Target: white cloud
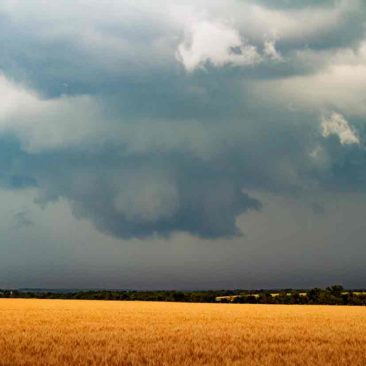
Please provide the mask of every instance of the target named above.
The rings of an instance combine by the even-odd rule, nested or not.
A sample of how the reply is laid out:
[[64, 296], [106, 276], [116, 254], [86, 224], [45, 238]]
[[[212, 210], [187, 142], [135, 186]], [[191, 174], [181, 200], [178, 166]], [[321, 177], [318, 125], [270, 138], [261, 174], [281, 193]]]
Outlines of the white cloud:
[[30, 153], [36, 153], [47, 150], [62, 149], [78, 146], [88, 147], [101, 145], [106, 142], [122, 145], [127, 154], [140, 154], [155, 151], [165, 152], [172, 151], [187, 151], [202, 159], [207, 159], [214, 154], [217, 147], [217, 140], [196, 120], [181, 120], [177, 123], [163, 119], [150, 119], [142, 118], [130, 123], [122, 118], [105, 117], [105, 105], [96, 98], [88, 95], [70, 96], [63, 96], [52, 99], [43, 99], [35, 92], [11, 81], [4, 76], [0, 74], [0, 134], [11, 133], [19, 139], [24, 150]]
[[37, 94], [18, 85], [10, 81], [0, 74], [0, 132], [15, 134], [20, 140], [24, 149], [29, 152], [38, 152], [38, 151], [75, 145], [91, 137], [97, 136], [98, 125], [98, 121], [101, 115], [97, 101], [90, 96], [62, 97], [56, 99], [46, 100], [41, 99]]
[[252, 90], [261, 97], [266, 96], [272, 101], [283, 105], [284, 100], [292, 104], [295, 108], [312, 110], [335, 109], [345, 114], [353, 116], [366, 116], [366, 41], [364, 41], [356, 51], [349, 49], [344, 49], [314, 54], [314, 51], [298, 53], [298, 62], [313, 63], [320, 65], [316, 73], [294, 76], [272, 80], [257, 81], [252, 84]]
[[211, 21], [216, 20], [222, 22], [229, 20], [231, 25], [236, 29], [254, 39], [261, 40], [268, 38], [275, 38], [287, 40], [305, 39], [310, 40], [339, 27], [346, 19], [348, 15], [357, 12], [360, 8], [360, 0], [342, 0], [335, 2], [333, 6], [316, 5], [312, 6], [307, 6], [297, 9], [274, 8], [270, 6], [259, 5], [256, 1], [218, 0], [196, 0], [183, 2], [177, 1], [170, 1], [160, 4], [163, 9], [168, 3], [169, 16], [173, 18], [174, 22], [181, 23], [185, 28], [193, 22], [204, 19]]
[[341, 114], [333, 112], [330, 116], [322, 118], [321, 122], [322, 132], [322, 136], [326, 138], [331, 135], [335, 135], [339, 137], [340, 142], [342, 145], [353, 144], [360, 144], [360, 141], [356, 133], [350, 126], [348, 122]]
[[197, 0], [195, 1], [169, 1], [169, 15], [173, 18], [175, 23], [179, 24], [185, 28], [194, 22], [198, 21], [200, 17], [207, 20], [216, 20], [222, 22], [229, 20], [231, 25], [241, 33], [259, 42], [269, 38], [281, 39], [286, 41], [303, 40], [309, 41], [318, 38], [341, 25], [349, 19], [348, 15], [356, 13], [360, 8], [360, 0], [343, 0], [335, 2], [332, 6], [322, 5], [305, 6], [297, 9], [293, 8], [287, 9], [261, 5], [254, 1], [242, 0], [244, 1], [228, 0], [224, 1], [220, 0]]
[[357, 5], [357, 1], [340, 1], [336, 6], [328, 8], [320, 6], [310, 7], [294, 10], [285, 10], [273, 9], [253, 4], [249, 7], [247, 13], [241, 16], [248, 20], [244, 23], [243, 27], [250, 29], [260, 34], [267, 34], [274, 37], [278, 37], [282, 39], [307, 39], [318, 36], [322, 33], [337, 27], [341, 22], [344, 15], [348, 12], [354, 10]]
[[263, 51], [264, 55], [268, 57], [269, 59], [277, 61], [282, 61], [283, 59], [281, 55], [277, 50], [275, 46], [275, 41], [272, 41], [268, 40], [264, 42], [264, 47]]
[[[337, 1], [333, 6], [307, 6], [300, 9], [276, 9], [257, 4], [251, 1], [220, 0], [172, 1], [160, 0], [153, 1], [109, 0], [107, 6], [104, 2], [81, 0], [63, 0], [47, 2], [47, 8], [43, 0], [24, 1], [2, 0], [0, 4], [0, 14], [12, 24], [4, 39], [11, 37], [16, 41], [17, 26], [22, 37], [30, 37], [30, 42], [25, 39], [25, 45], [39, 44], [39, 52], [52, 52], [52, 46], [56, 44], [67, 44], [77, 54], [78, 60], [87, 58], [93, 74], [97, 71], [109, 75], [140, 75], [145, 71], [149, 72], [166, 67], [174, 61], [174, 56], [182, 31], [188, 30], [186, 38], [176, 53], [186, 68], [190, 71], [209, 62], [219, 67], [227, 64], [240, 65], [257, 64], [261, 58], [253, 44], [258, 46], [265, 41], [263, 57], [278, 59], [279, 53], [267, 39], [277, 39], [285, 42], [301, 40], [301, 46], [313, 39], [317, 40], [342, 24], [349, 19], [348, 15], [357, 9], [358, 0]], [[66, 80], [64, 68], [60, 68], [56, 71]], [[83, 73], [76, 73], [73, 77], [83, 79]], [[240, 35], [250, 40], [250, 45], [243, 41]], [[230, 52], [231, 46], [242, 53]], [[29, 50], [26, 46], [22, 52], [26, 54]], [[68, 61], [67, 55], [60, 55]], [[34, 57], [32, 51], [28, 57]]]
[[239, 32], [225, 24], [217, 22], [202, 21], [193, 25], [188, 33], [184, 42], [179, 45], [176, 55], [178, 60], [183, 64], [186, 70], [190, 72], [197, 68], [202, 67], [207, 63], [210, 63], [217, 67], [221, 67], [230, 64], [230, 65], [245, 66], [256, 64], [261, 61], [261, 57], [258, 53], [256, 47], [244, 43], [241, 38]]

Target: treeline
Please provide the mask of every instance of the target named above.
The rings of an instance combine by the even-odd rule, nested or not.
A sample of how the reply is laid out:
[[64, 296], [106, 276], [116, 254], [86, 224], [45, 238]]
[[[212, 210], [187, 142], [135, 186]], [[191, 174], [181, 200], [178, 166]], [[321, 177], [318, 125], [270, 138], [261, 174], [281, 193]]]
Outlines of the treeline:
[[128, 290], [124, 291], [106, 290], [75, 291], [69, 292], [46, 291], [40, 290], [41, 291], [7, 290], [0, 290], [0, 298], [27, 298], [50, 299], [74, 299], [97, 300], [111, 300], [146, 301], [186, 302], [211, 303], [217, 302], [215, 298], [222, 296], [238, 295], [238, 290], [218, 291], [138, 291]]
[[22, 290], [0, 290], [0, 298], [27, 298], [50, 299], [74, 299], [99, 300], [151, 301], [184, 302], [207, 303], [239, 303], [262, 304], [319, 304], [342, 305], [366, 305], [366, 291], [362, 290], [345, 290], [341, 285], [335, 285], [324, 289], [316, 288], [309, 290], [296, 290], [292, 289], [278, 290], [260, 290], [256, 291], [240, 290], [198, 291], [136, 291], [128, 290], [124, 291], [110, 290], [96, 290], [84, 291], [80, 290], [66, 291]]
[[197, 302], [206, 303], [215, 302], [216, 296], [223, 296], [231, 294], [233, 291], [138, 291], [128, 290], [124, 291], [106, 290], [74, 291], [70, 292], [47, 291], [39, 290], [41, 291], [7, 290], [0, 290], [0, 298], [27, 298], [50, 299], [59, 299], [112, 300], [149, 301], [191, 302]]
[[[366, 305], [366, 292], [362, 290], [352, 291], [345, 291], [342, 286], [334, 286], [328, 287], [325, 289], [316, 288], [306, 291], [291, 290], [289, 291], [280, 291], [276, 293], [266, 291], [261, 293], [246, 295], [241, 295], [232, 299], [230, 303], [243, 303], [266, 304], [281, 304], [326, 305]], [[220, 302], [230, 302], [224, 299]]]

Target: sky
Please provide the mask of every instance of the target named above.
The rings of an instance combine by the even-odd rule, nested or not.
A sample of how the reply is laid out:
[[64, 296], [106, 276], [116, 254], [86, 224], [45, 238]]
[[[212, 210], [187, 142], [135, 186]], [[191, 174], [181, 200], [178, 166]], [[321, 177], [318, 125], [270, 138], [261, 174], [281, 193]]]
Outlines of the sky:
[[366, 2], [359, 0], [287, 0], [139, 0], [0, 0], [0, 287], [172, 289], [186, 289], [319, 287], [339, 283], [350, 288], [365, 288], [366, 268], [366, 64]]

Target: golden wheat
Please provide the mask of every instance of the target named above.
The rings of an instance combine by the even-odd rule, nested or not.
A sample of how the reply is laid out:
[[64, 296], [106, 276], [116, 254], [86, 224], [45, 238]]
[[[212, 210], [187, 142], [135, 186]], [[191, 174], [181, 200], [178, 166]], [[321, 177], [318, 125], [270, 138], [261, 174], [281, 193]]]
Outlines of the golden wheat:
[[366, 308], [359, 307], [216, 304], [203, 304], [59, 300], [37, 300], [3, 299], [0, 303], [0, 365], [202, 365], [366, 365]]

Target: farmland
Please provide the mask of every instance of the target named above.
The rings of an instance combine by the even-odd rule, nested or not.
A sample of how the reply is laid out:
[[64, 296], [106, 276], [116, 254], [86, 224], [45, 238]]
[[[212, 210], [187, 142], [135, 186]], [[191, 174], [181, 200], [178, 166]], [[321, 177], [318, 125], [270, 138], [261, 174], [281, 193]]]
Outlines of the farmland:
[[212, 304], [70, 300], [1, 299], [0, 304], [0, 365], [215, 365], [366, 365], [366, 307], [327, 306]]

